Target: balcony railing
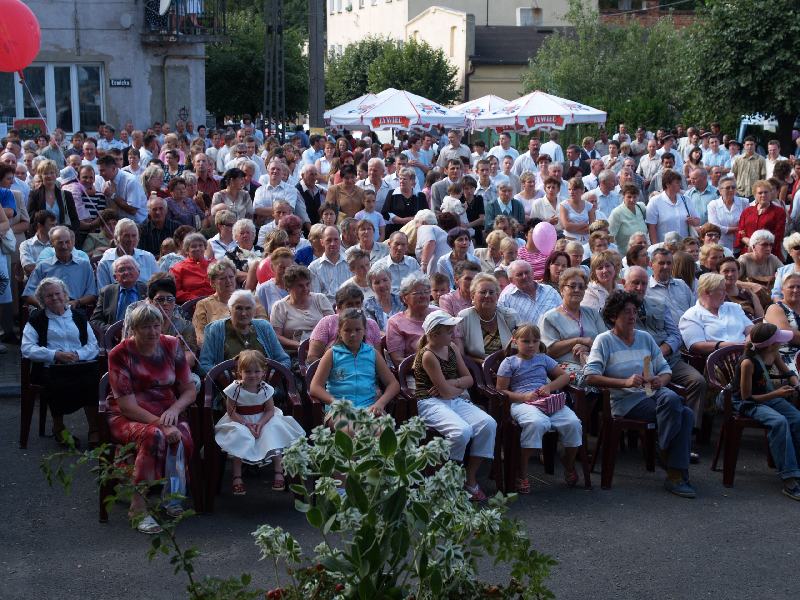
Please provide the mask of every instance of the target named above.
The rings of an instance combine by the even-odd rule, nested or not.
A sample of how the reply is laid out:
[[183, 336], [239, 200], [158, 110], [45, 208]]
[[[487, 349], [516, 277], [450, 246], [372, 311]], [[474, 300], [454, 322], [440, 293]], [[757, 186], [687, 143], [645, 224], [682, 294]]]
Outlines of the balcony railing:
[[174, 43], [212, 43], [224, 41], [226, 37], [226, 0], [171, 0], [165, 14], [160, 14], [160, 8], [168, 0], [146, 0], [144, 4], [145, 20], [142, 36], [142, 42], [151, 44]]

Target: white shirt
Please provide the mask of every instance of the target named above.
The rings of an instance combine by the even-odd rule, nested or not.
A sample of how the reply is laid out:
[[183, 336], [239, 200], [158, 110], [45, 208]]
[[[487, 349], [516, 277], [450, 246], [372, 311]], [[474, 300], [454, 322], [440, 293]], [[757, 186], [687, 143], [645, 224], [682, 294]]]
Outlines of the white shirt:
[[92, 327], [87, 324], [87, 344], [81, 347], [79, 331], [72, 317], [71, 309], [68, 305], [63, 315], [57, 315], [46, 309], [46, 314], [48, 318], [47, 347], [40, 346], [37, 332], [30, 323], [26, 324], [23, 330], [21, 352], [23, 356], [33, 361], [50, 365], [55, 362], [55, 355], [57, 351], [70, 352], [76, 352], [80, 360], [84, 361], [94, 359], [98, 353], [98, 345]]
[[513, 165], [511, 170], [515, 175], [519, 176], [524, 172], [528, 171], [534, 174], [539, 174], [539, 169], [536, 160], [530, 155], [530, 151], [518, 156]]
[[122, 150], [126, 147], [124, 143], [116, 139], [108, 140], [102, 137], [97, 143], [97, 149], [102, 151], [107, 152], [112, 149], [117, 149]]
[[662, 192], [650, 200], [647, 207], [645, 223], [656, 225], [657, 239], [652, 242], [663, 241], [666, 234], [673, 230], [677, 232], [683, 237], [690, 236], [689, 227], [686, 221], [687, 217], [699, 217], [694, 208], [683, 195], [678, 194], [675, 204], [670, 201], [666, 193]]
[[745, 338], [747, 329], [754, 324], [747, 317], [739, 304], [731, 302], [724, 302], [719, 309], [717, 317], [701, 305], [699, 300], [695, 305], [689, 308], [680, 319], [679, 328], [686, 348], [691, 349], [692, 344], [710, 341], [735, 342], [742, 343]]
[[115, 196], [125, 201], [128, 205], [137, 209], [136, 213], [132, 215], [125, 214], [139, 225], [147, 219], [147, 198], [144, 189], [138, 179], [132, 174], [126, 171], [120, 169], [114, 178], [113, 182], [116, 187]]
[[345, 259], [340, 256], [337, 262], [333, 262], [324, 254], [310, 263], [309, 268], [313, 276], [312, 285], [312, 291], [325, 294], [331, 303], [335, 303], [335, 297], [336, 293], [343, 283], [352, 276], [352, 275]]
[[374, 186], [369, 179], [356, 181], [356, 186], [362, 189], [375, 191], [376, 198], [375, 211], [379, 213], [382, 211], [386, 198], [393, 190], [397, 186], [393, 186], [384, 179], [382, 179], [380, 184], [377, 189]]
[[258, 182], [262, 185], [256, 190], [253, 205], [254, 209], [261, 208], [271, 208], [274, 202], [279, 199], [287, 201], [294, 209], [299, 199], [299, 193], [297, 189], [286, 182], [281, 181], [276, 186], [270, 185], [268, 176], [263, 176]]
[[[595, 211], [603, 214], [607, 220], [610, 216], [612, 211], [620, 205], [622, 201], [618, 193], [612, 190], [607, 194], [603, 194], [600, 188], [598, 187], [590, 194], [594, 197]], [[600, 218], [597, 214], [596, 218]], [[562, 188], [567, 187], [562, 185]]]
[[507, 149], [503, 149], [501, 145], [497, 145], [492, 147], [487, 154], [486, 159], [489, 156], [495, 156], [501, 164], [504, 156], [510, 155], [516, 161], [520, 154], [516, 149], [511, 146]]
[[538, 324], [544, 313], [559, 306], [562, 302], [560, 295], [550, 285], [536, 284], [535, 299], [512, 284], [508, 284], [501, 293], [498, 300], [498, 305], [512, 309], [517, 313], [517, 323], [525, 323]]
[[748, 205], [748, 199], [735, 196], [730, 209], [727, 208], [722, 198], [718, 198], [709, 202], [707, 207], [708, 215], [708, 222], [718, 226], [723, 230], [720, 240], [720, 244], [727, 248], [733, 248], [736, 234], [724, 232], [726, 228], [738, 226], [739, 220], [743, 211]]
[[379, 266], [387, 268], [391, 274], [392, 284], [392, 292], [398, 293], [402, 279], [413, 272], [420, 272], [420, 265], [414, 257], [405, 255], [401, 263], [395, 262], [389, 254], [373, 263], [375, 267]]
[[549, 141], [541, 145], [539, 153], [542, 154], [546, 154], [550, 156], [553, 162], [557, 163], [561, 163], [565, 162], [565, 158], [563, 150], [559, 144], [553, 141]]

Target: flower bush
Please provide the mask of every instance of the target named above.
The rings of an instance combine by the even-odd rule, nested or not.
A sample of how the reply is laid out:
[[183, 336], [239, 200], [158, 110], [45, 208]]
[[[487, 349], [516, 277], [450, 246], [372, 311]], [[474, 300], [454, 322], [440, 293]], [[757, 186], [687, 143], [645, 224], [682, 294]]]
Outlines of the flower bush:
[[[414, 418], [395, 429], [391, 416], [376, 417], [345, 402], [338, 402], [331, 408], [333, 423], [346, 424], [353, 434], [317, 427], [309, 438], [298, 439], [283, 455], [286, 472], [307, 484], [290, 486], [297, 496], [296, 507], [313, 527], [319, 530], [324, 541], [314, 549], [312, 558], [305, 558], [298, 543], [285, 531], [265, 525], [253, 533], [263, 559], [273, 560], [277, 581], [281, 562], [285, 567], [291, 584], [271, 590], [274, 598], [416, 598], [546, 598], [552, 596], [543, 584], [554, 561], [534, 550], [521, 525], [504, 516], [511, 498], [498, 494], [483, 507], [473, 504], [464, 490], [464, 471], [449, 459], [448, 443], [441, 437], [425, 442], [425, 427], [420, 419]], [[509, 580], [503, 583], [481, 582], [478, 561], [483, 556], [509, 567]]]

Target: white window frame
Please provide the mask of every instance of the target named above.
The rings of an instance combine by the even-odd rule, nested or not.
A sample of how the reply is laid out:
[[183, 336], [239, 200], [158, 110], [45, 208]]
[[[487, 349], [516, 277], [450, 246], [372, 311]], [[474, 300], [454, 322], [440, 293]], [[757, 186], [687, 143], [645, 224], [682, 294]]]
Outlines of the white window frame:
[[[78, 80], [77, 69], [83, 66], [99, 68], [100, 86], [100, 119], [104, 122], [106, 118], [105, 109], [106, 103], [105, 72], [103, 63], [82, 62], [78, 63], [66, 63], [55, 62], [51, 63], [32, 63], [30, 67], [44, 67], [45, 83], [45, 105], [44, 116], [46, 120], [48, 131], [54, 130], [57, 124], [56, 115], [55, 88], [54, 67], [70, 67], [72, 130], [64, 133], [68, 134], [83, 129], [80, 120], [80, 111], [78, 91]], [[24, 100], [26, 92], [18, 77], [14, 77], [16, 115], [17, 119], [25, 118], [24, 107]]]

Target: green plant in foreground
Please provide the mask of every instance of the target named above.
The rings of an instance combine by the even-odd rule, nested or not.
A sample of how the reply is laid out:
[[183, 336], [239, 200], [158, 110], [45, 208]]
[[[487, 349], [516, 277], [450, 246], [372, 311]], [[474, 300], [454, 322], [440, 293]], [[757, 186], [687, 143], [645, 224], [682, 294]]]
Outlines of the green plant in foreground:
[[[263, 525], [254, 534], [263, 558], [274, 561], [277, 580], [279, 562], [285, 562], [292, 584], [278, 590], [281, 598], [329, 598], [318, 594], [316, 573], [324, 573], [339, 597], [368, 599], [385, 598], [545, 598], [553, 596], [543, 584], [555, 560], [534, 550], [519, 523], [503, 517], [512, 498], [497, 494], [484, 509], [474, 505], [463, 488], [464, 476], [462, 468], [448, 459], [448, 443], [441, 437], [425, 443], [425, 427], [420, 419], [414, 418], [395, 429], [391, 416], [375, 417], [343, 401], [333, 406], [333, 422], [347, 422], [354, 432], [351, 438], [343, 431], [317, 427], [309, 439], [299, 439], [285, 452], [284, 465], [290, 476], [313, 481], [313, 490], [297, 484], [290, 487], [299, 497], [295, 506], [321, 534], [324, 541], [313, 550], [316, 569], [301, 568], [302, 552], [295, 539], [281, 529]], [[490, 585], [479, 580], [478, 559], [487, 556], [510, 567], [510, 580], [502, 585]], [[303, 572], [304, 580], [297, 581], [296, 573]]]
[[[537, 599], [553, 597], [544, 583], [555, 560], [534, 550], [521, 524], [504, 516], [513, 497], [498, 494], [482, 508], [473, 504], [464, 490], [463, 468], [448, 460], [448, 443], [440, 437], [425, 443], [425, 426], [417, 417], [396, 428], [391, 416], [376, 417], [345, 402], [337, 402], [332, 408], [334, 422], [348, 423], [354, 435], [319, 427], [286, 450], [284, 464], [287, 473], [308, 485], [292, 484], [296, 507], [324, 539], [307, 557], [295, 539], [282, 529], [263, 524], [253, 534], [263, 560], [272, 560], [276, 587], [265, 594], [266, 598], [291, 600], [480, 598]], [[183, 572], [188, 579], [187, 592], [191, 600], [246, 600], [265, 596], [263, 591], [251, 589], [251, 574], [223, 579], [209, 577], [197, 580], [193, 562], [199, 554], [196, 548], [182, 549], [176, 534], [177, 526], [191, 511], [174, 520], [167, 518], [161, 507], [163, 499], [149, 492], [163, 481], [133, 485], [128, 461], [135, 449], [131, 444], [120, 449], [116, 461], [108, 461], [108, 446], [80, 453], [71, 445], [67, 450], [46, 457], [40, 465], [50, 485], [57, 481], [69, 492], [76, 468], [90, 463], [99, 483], [117, 481], [115, 492], [108, 500], [109, 509], [117, 499], [129, 499], [131, 493], [140, 493], [147, 499], [147, 511], [162, 527], [164, 532], [152, 537], [148, 558], [169, 554], [175, 573]], [[507, 582], [492, 584], [480, 581], [478, 563], [484, 557], [505, 566], [509, 574]]]

